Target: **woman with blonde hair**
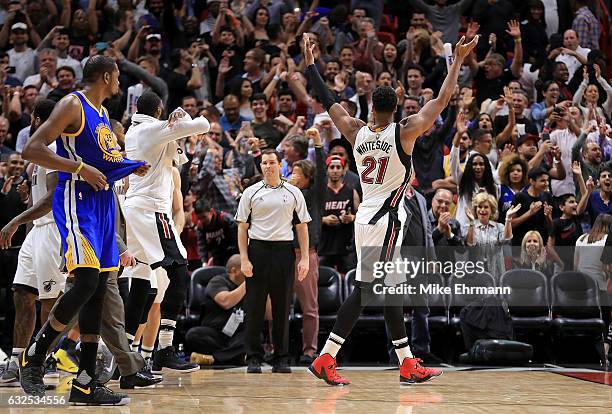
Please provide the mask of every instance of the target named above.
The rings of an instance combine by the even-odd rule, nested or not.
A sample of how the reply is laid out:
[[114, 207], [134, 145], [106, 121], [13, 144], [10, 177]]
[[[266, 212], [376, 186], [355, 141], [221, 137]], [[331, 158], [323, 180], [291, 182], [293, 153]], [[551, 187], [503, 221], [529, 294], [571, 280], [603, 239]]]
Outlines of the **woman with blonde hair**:
[[495, 278], [498, 282], [501, 275], [505, 270], [503, 250], [499, 247], [510, 243], [512, 236], [512, 220], [521, 207], [520, 204], [509, 209], [506, 214], [506, 221], [504, 225], [493, 220], [497, 217], [497, 210], [498, 206], [496, 198], [485, 191], [480, 191], [472, 199], [472, 208], [466, 208], [465, 213], [469, 220], [467, 235], [466, 239], [469, 247], [477, 247], [476, 257], [485, 259], [487, 269]]
[[542, 237], [538, 231], [532, 230], [526, 233], [522, 240], [520, 257], [519, 261], [515, 262], [515, 267], [518, 268], [529, 269], [539, 271], [546, 275], [548, 277], [552, 276], [552, 262], [547, 260], [548, 253]]

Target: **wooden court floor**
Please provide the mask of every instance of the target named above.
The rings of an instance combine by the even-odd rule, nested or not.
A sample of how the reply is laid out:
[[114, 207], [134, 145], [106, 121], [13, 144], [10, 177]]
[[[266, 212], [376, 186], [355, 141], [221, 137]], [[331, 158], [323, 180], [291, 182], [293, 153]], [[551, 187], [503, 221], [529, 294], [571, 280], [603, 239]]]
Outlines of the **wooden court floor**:
[[[612, 413], [612, 388], [609, 373], [605, 385], [542, 370], [468, 370], [456, 368], [448, 368], [443, 376], [427, 384], [399, 387], [398, 382], [398, 371], [384, 368], [362, 368], [352, 367], [341, 371], [354, 382], [348, 387], [330, 387], [314, 379], [302, 368], [295, 368], [293, 374], [272, 374], [268, 368], [261, 374], [246, 374], [245, 368], [222, 370], [202, 370], [188, 375], [166, 374], [163, 383], [153, 388], [130, 391], [131, 405], [122, 407], [65, 407], [9, 406], [6, 399], [11, 395], [23, 395], [19, 388], [0, 388], [0, 413], [20, 414], [42, 412], [80, 412], [125, 414], [246, 413], [276, 413], [291, 414], [314, 413], [327, 414], [340, 413], [409, 414], [432, 413], [555, 413]], [[71, 376], [60, 379], [58, 393], [67, 392], [67, 383]], [[594, 375], [588, 370], [571, 370], [581, 376]], [[110, 385], [115, 390], [119, 385]]]

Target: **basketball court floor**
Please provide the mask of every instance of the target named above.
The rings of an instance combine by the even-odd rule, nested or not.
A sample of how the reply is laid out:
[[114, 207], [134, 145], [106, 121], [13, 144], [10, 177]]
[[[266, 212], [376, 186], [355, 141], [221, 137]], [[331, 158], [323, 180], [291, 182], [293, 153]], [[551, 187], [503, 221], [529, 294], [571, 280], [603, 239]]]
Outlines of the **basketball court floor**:
[[[353, 381], [349, 387], [330, 387], [312, 377], [303, 367], [297, 367], [292, 374], [272, 374], [269, 367], [261, 374], [246, 374], [246, 368], [206, 369], [188, 375], [166, 374], [163, 383], [153, 388], [130, 391], [131, 404], [123, 407], [87, 407], [27, 405], [8, 404], [10, 395], [24, 395], [19, 388], [0, 388], [0, 413], [18, 414], [61, 411], [128, 414], [242, 413], [325, 414], [390, 413], [401, 414], [440, 413], [496, 413], [580, 413], [591, 414], [612, 412], [612, 373], [593, 369], [560, 367], [548, 365], [535, 368], [506, 368], [446, 367], [444, 375], [426, 384], [399, 387], [398, 382], [398, 370], [385, 367], [349, 367], [341, 369], [341, 373]], [[59, 379], [56, 391], [50, 391], [47, 395], [64, 395], [67, 401], [70, 375]], [[118, 383], [110, 383], [111, 389], [118, 389]]]

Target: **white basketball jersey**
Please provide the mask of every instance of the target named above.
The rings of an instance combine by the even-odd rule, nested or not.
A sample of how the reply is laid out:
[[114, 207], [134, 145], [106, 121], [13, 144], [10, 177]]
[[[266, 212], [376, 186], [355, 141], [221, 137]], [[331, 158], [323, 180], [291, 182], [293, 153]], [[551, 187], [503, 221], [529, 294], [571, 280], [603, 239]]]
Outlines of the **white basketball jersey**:
[[[32, 186], [31, 191], [32, 203], [35, 204], [47, 194], [48, 190], [46, 182], [46, 174], [53, 172], [35, 164], [32, 175]], [[54, 223], [52, 211], [51, 211], [42, 217], [33, 221], [33, 225], [39, 226]], [[56, 144], [54, 142], [47, 147], [52, 151], [56, 153]]]
[[402, 205], [404, 192], [408, 186], [411, 172], [411, 157], [403, 152], [403, 148], [397, 148], [399, 144], [399, 137], [396, 141], [396, 123], [392, 123], [382, 130], [374, 131], [368, 126], [362, 127], [358, 132], [356, 137], [353, 151], [360, 179], [363, 195], [363, 200], [359, 207], [356, 218], [357, 223], [366, 224], [376, 222], [379, 216], [391, 208], [396, 208]]

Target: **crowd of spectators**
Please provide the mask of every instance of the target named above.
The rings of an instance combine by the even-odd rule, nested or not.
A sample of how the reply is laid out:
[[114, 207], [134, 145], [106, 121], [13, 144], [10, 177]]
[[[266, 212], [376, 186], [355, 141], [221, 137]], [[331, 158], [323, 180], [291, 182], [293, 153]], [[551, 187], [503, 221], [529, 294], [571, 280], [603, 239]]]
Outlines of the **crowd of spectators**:
[[[353, 116], [371, 122], [371, 94], [377, 85], [394, 87], [398, 98], [396, 121], [415, 113], [437, 94], [446, 74], [444, 43], [481, 36], [477, 48], [465, 61], [452, 102], [428, 132], [417, 139], [412, 156], [415, 172], [412, 186], [427, 199], [435, 246], [478, 246], [491, 257], [489, 270], [496, 278], [512, 266], [536, 269], [548, 274], [581, 267], [585, 255], [573, 257], [556, 252], [555, 247], [606, 242], [612, 210], [612, 103], [609, 1], [567, 0], [411, 0], [400, 2], [369, 1], [221, 0], [32, 0], [0, 0], [0, 152], [0, 227], [29, 206], [28, 177], [20, 153], [28, 139], [33, 104], [42, 97], [57, 101], [79, 88], [84, 62], [98, 53], [114, 58], [120, 70], [121, 93], [105, 104], [116, 125], [129, 126], [139, 96], [150, 89], [161, 97], [168, 113], [180, 106], [192, 117], [203, 115], [212, 123], [208, 134], [186, 137], [183, 144], [189, 161], [181, 170], [186, 222], [181, 237], [187, 249], [191, 271], [205, 265], [224, 265], [237, 251], [235, 214], [242, 191], [260, 179], [261, 150], [275, 148], [282, 154], [282, 176], [304, 191], [312, 221], [309, 225], [311, 247], [315, 249], [309, 277], [317, 277], [318, 264], [335, 267], [343, 275], [356, 265], [352, 225], [362, 194], [350, 144], [342, 137], [305, 80], [301, 38], [305, 32], [314, 36], [316, 66], [341, 105]], [[10, 286], [24, 229], [12, 240], [15, 248], [1, 253], [2, 287]], [[214, 283], [213, 295], [236, 288], [243, 280], [235, 266], [228, 264], [229, 283]], [[316, 302], [311, 327], [304, 335], [304, 355], [312, 356], [316, 350]], [[584, 270], [598, 279], [607, 324], [610, 320], [605, 271]], [[522, 254], [513, 258], [500, 245], [518, 246]]]

